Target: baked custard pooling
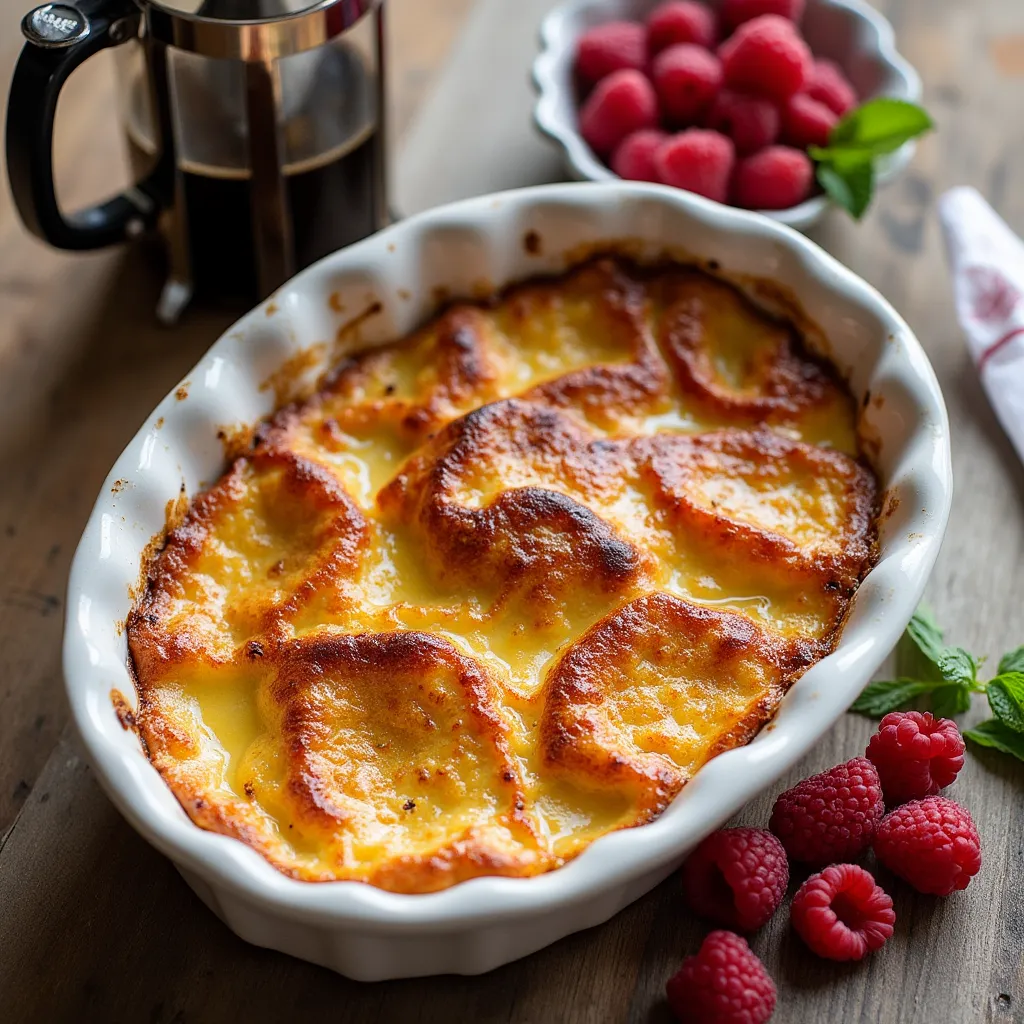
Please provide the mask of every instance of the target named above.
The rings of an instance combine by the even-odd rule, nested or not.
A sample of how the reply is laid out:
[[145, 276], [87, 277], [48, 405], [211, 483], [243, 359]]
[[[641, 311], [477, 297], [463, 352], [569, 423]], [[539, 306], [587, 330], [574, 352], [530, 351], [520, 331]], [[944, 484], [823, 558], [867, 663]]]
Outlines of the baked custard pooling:
[[605, 832], [651, 821], [711, 756], [749, 740], [772, 715], [789, 684], [834, 646], [847, 605], [872, 559], [876, 502], [875, 476], [858, 457], [852, 397], [830, 367], [805, 349], [795, 328], [760, 311], [728, 284], [684, 266], [646, 268], [604, 257], [562, 275], [513, 287], [489, 303], [457, 303], [405, 340], [346, 358], [312, 399], [280, 410], [214, 486], [198, 496], [149, 566], [146, 591], [128, 620], [128, 637], [140, 695], [138, 726], [150, 757], [195, 824], [246, 841], [282, 872], [304, 880], [358, 879], [397, 892], [430, 892], [478, 875], [532, 875], [561, 865]]

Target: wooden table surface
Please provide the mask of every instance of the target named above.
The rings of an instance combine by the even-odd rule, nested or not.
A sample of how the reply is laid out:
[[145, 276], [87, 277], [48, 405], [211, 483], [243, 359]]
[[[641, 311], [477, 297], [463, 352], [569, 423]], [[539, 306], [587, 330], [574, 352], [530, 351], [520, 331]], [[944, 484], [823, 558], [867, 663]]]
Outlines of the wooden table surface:
[[[70, 738], [59, 663], [64, 587], [71, 555], [103, 476], [145, 415], [238, 313], [234, 308], [193, 309], [173, 331], [156, 328], [152, 313], [161, 281], [157, 267], [123, 250], [76, 256], [54, 252], [29, 237], [0, 191], [0, 837], [0, 1021], [173, 1022], [244, 1020], [606, 1022], [668, 1020], [662, 985], [682, 957], [696, 949], [704, 929], [686, 913], [672, 879], [606, 924], [488, 975], [364, 985], [237, 940], [192, 894], [172, 866], [129, 829], [102, 794]], [[1016, 229], [1024, 233], [1024, 4], [1017, 0], [885, 0], [877, 5], [893, 19], [903, 52], [920, 69], [940, 132], [923, 143], [911, 172], [885, 193], [860, 228], [835, 214], [814, 237], [885, 293], [915, 329], [932, 358], [950, 408], [957, 493], [947, 539], [930, 586], [930, 599], [955, 642], [993, 656], [1024, 641], [1024, 473], [986, 403], [955, 324], [934, 210], [936, 195], [958, 182], [977, 185]], [[782, 912], [752, 943], [780, 984], [778, 1020], [791, 1023], [1024, 1021], [1024, 854], [1024, 765], [973, 751], [951, 794], [971, 808], [984, 839], [984, 869], [967, 891], [944, 900], [918, 896], [880, 872], [896, 898], [897, 934], [883, 951], [858, 966], [832, 966], [807, 955]], [[97, 198], [123, 173], [110, 62], [95, 58], [65, 88], [55, 155], [61, 193], [70, 206]], [[473, 0], [390, 0], [396, 123], [407, 125], [471, 6]], [[861, 752], [872, 726], [848, 715], [784, 784]], [[0, 89], [5, 89], [20, 42], [16, 26], [26, 0], [0, 0]], [[768, 793], [744, 811], [741, 821], [764, 823], [772, 797]]]

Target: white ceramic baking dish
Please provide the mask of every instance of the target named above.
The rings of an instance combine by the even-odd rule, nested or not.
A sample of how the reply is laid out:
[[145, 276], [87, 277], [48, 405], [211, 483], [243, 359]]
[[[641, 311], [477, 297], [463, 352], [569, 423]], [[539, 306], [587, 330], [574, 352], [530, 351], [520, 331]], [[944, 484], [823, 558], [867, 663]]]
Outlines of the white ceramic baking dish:
[[[619, 183], [548, 186], [478, 198], [423, 213], [326, 259], [299, 275], [228, 331], [152, 414], [110, 471], [76, 553], [69, 583], [64, 659], [67, 690], [77, 729], [103, 787], [133, 826], [172, 860], [205, 903], [243, 938], [366, 980], [443, 973], [481, 973], [609, 918], [672, 871], [690, 848], [804, 755], [846, 709], [897, 640], [920, 597], [946, 525], [951, 495], [948, 425], [942, 397], [925, 354], [907, 326], [879, 294], [804, 237], [774, 222], [662, 187]], [[380, 304], [348, 337], [347, 345], [376, 344], [400, 336], [430, 314], [439, 294], [464, 295], [566, 266], [567, 253], [621, 238], [645, 256], [685, 252], [739, 281], [765, 277], [796, 298], [808, 318], [821, 327], [828, 351], [861, 401], [861, 428], [871, 444], [888, 503], [880, 528], [880, 558], [856, 595], [841, 644], [794, 685], [776, 719], [749, 745], [712, 760], [653, 824], [608, 835], [559, 870], [530, 879], [480, 878], [426, 896], [393, 894], [357, 882], [306, 883], [286, 878], [243, 843], [194, 826], [147, 759], [134, 732], [121, 727], [110, 697], [113, 688], [135, 702], [123, 629], [146, 545], [164, 526], [168, 503], [216, 479], [224, 467], [221, 428], [256, 421], [275, 407], [274, 389], [262, 386], [289, 358], [306, 351], [311, 380], [322, 370], [339, 327]]]
[[[541, 48], [532, 69], [538, 97], [533, 116], [538, 129], [562, 148], [568, 172], [577, 180], [606, 181], [619, 179], [592, 151], [579, 134], [573, 69], [577, 39], [588, 29], [611, 20], [644, 20], [661, 0], [569, 0], [552, 10], [542, 24], [540, 34]], [[883, 96], [919, 103], [922, 92], [920, 76], [897, 51], [892, 25], [865, 0], [808, 0], [800, 27], [814, 54], [840, 64], [861, 100]], [[830, 200], [819, 194], [790, 209], [765, 212], [767, 216], [804, 231], [827, 211]], [[909, 163], [916, 147], [912, 141], [879, 162], [877, 178], [879, 185], [892, 181]], [[717, 0], [705, 0], [716, 7]]]

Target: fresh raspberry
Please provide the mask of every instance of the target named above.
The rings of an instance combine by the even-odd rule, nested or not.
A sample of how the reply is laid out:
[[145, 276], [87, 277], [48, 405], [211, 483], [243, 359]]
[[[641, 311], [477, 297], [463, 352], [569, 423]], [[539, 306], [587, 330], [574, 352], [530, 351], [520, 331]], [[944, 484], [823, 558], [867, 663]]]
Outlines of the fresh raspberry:
[[778, 108], [770, 100], [724, 88], [718, 95], [707, 119], [707, 126], [728, 135], [733, 141], [739, 154], [753, 153], [774, 143], [778, 138], [780, 127], [780, 118]]
[[777, 15], [767, 14], [744, 23], [719, 49], [726, 83], [733, 88], [766, 96], [781, 102], [804, 87], [810, 75], [813, 63], [810, 51], [790, 21]]
[[875, 852], [880, 862], [921, 892], [944, 896], [966, 887], [981, 866], [980, 838], [968, 811], [947, 797], [930, 796], [904, 804], [888, 814], [878, 826], [874, 843]]
[[755, 210], [787, 209], [804, 201], [811, 194], [814, 174], [812, 163], [805, 152], [782, 146], [771, 146], [741, 160], [737, 167], [733, 186], [735, 199], [738, 205]]
[[764, 967], [743, 938], [729, 931], [712, 931], [704, 940], [698, 953], [685, 959], [676, 974], [669, 979], [666, 987], [669, 1006], [678, 1021], [688, 1024], [764, 1024], [772, 1016], [776, 1001], [776, 987]]
[[857, 105], [857, 97], [856, 93], [837, 64], [824, 58], [814, 62], [806, 87], [806, 92], [814, 99], [828, 106], [836, 115], [840, 117]]
[[725, 203], [727, 199], [730, 179], [735, 161], [735, 153], [732, 141], [717, 132], [693, 128], [672, 137], [655, 154], [655, 167], [661, 182]]
[[827, 106], [804, 93], [799, 93], [789, 98], [782, 111], [782, 137], [786, 143], [799, 149], [805, 149], [812, 145], [827, 147], [830, 133], [838, 120], [836, 114]]
[[646, 39], [646, 29], [641, 24], [625, 21], [615, 21], [599, 25], [582, 34], [577, 43], [576, 68], [578, 75], [589, 84], [595, 83], [616, 71], [627, 69], [642, 70], [647, 62]]
[[679, 124], [693, 123], [710, 107], [723, 82], [721, 64], [716, 56], [707, 50], [692, 44], [679, 44], [662, 51], [652, 62], [651, 75], [663, 111], [667, 118]]
[[781, 841], [791, 859], [813, 864], [825, 864], [854, 858], [870, 845], [877, 824], [884, 812], [880, 782], [874, 766], [864, 758], [856, 758], [804, 780], [777, 797], [768, 827]]
[[668, 134], [657, 129], [644, 129], [629, 135], [615, 150], [611, 163], [612, 170], [622, 179], [655, 182], [659, 181], [654, 160], [656, 152], [669, 138]]
[[794, 928], [811, 950], [821, 957], [838, 961], [859, 960], [882, 946], [893, 933], [895, 918], [891, 897], [875, 883], [873, 876], [862, 867], [852, 864], [834, 864], [807, 879], [794, 896], [791, 907], [791, 919]]
[[883, 718], [876, 734], [871, 737], [865, 755], [876, 766], [887, 803], [891, 805], [935, 794], [953, 782], [964, 763], [965, 743], [954, 721], [947, 719], [936, 720], [930, 713], [912, 711], [890, 713]]
[[789, 873], [785, 850], [773, 834], [763, 829], [739, 827], [719, 830], [707, 837], [691, 854], [682, 869], [683, 889], [690, 907], [699, 915], [740, 931], [754, 931], [766, 923], [780, 904], [788, 885]]
[[658, 119], [658, 106], [653, 87], [643, 74], [634, 70], [619, 70], [600, 81], [580, 111], [580, 130], [583, 137], [598, 154], [609, 155], [627, 135], [642, 129], [655, 127]]
[[797, 23], [802, 17], [806, 0], [723, 0], [721, 11], [724, 23], [731, 30], [744, 23], [762, 15], [771, 14], [783, 17]]
[[694, 0], [670, 0], [657, 6], [647, 20], [647, 46], [650, 54], [654, 55], [671, 46], [683, 43], [691, 43], [710, 49], [715, 45], [716, 33], [715, 17], [710, 8]]

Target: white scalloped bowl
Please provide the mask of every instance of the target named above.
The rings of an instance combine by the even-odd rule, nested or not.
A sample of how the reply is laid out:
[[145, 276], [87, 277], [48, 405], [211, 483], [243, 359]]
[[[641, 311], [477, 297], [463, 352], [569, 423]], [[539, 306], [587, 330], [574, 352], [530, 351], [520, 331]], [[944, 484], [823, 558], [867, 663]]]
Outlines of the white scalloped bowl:
[[[577, 100], [573, 71], [576, 41], [587, 29], [614, 20], [643, 20], [662, 0], [572, 0], [552, 10], [540, 27], [541, 51], [533, 64], [533, 78], [538, 94], [533, 116], [538, 129], [562, 148], [568, 172], [577, 180], [618, 181], [618, 177], [593, 152], [578, 132]], [[923, 90], [918, 72], [897, 52], [894, 32], [890, 23], [864, 0], [809, 0], [800, 27], [815, 56], [833, 60], [842, 67], [861, 100], [883, 96], [919, 103]], [[794, 207], [779, 211], [761, 211], [765, 216], [804, 231], [820, 219], [831, 203], [826, 196], [819, 194]], [[888, 184], [905, 169], [914, 155], [915, 145], [912, 141], [878, 163], [877, 184]], [[717, 0], [703, 0], [717, 7]]]
[[[660, 186], [619, 183], [554, 185], [477, 198], [421, 214], [327, 258], [299, 275], [222, 336], [187, 377], [187, 397], [166, 396], [118, 459], [100, 493], [71, 567], [63, 666], [74, 721], [98, 778], [118, 808], [140, 833], [175, 862], [192, 888], [239, 936], [365, 980], [433, 974], [484, 972], [609, 918], [674, 870], [689, 849], [803, 756], [847, 708], [896, 642], [920, 598], [944, 530], [952, 494], [948, 426], [943, 400], [927, 358], [905, 323], [873, 289], [808, 240], [769, 220]], [[378, 344], [403, 335], [432, 313], [438, 288], [455, 297], [566, 267], [573, 252], [616, 240], [629, 240], [632, 252], [650, 258], [685, 250], [735, 280], [769, 279], [791, 294], [827, 339], [827, 351], [861, 403], [861, 430], [870, 439], [889, 504], [880, 526], [879, 561], [859, 588], [839, 647], [794, 684], [774, 721], [749, 745], [723, 754], [705, 766], [661, 817], [649, 825], [609, 834], [561, 869], [529, 879], [478, 878], [430, 895], [399, 895], [356, 882], [308, 883], [287, 878], [240, 841], [200, 829], [192, 823], [146, 757], [135, 733], [121, 727], [111, 702], [113, 687], [135, 702], [123, 628], [148, 542], [164, 528], [166, 507], [184, 487], [191, 496], [225, 468], [219, 428], [253, 422], [273, 411], [274, 394], [260, 385], [295, 353], [334, 339], [343, 322], [376, 301], [382, 308], [362, 325], [360, 344]], [[541, 249], [522, 244], [531, 231], [541, 238]], [[326, 369], [322, 353], [310, 373]]]

